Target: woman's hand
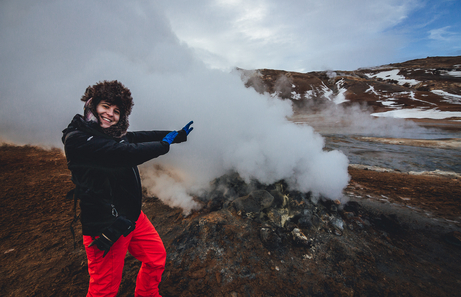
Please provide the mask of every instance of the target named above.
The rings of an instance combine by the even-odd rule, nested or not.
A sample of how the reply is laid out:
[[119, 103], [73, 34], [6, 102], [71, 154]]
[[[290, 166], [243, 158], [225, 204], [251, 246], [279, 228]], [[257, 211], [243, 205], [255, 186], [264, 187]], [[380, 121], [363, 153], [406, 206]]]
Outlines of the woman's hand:
[[173, 131], [169, 133], [163, 138], [163, 142], [164, 141], [170, 144], [171, 146], [171, 144], [174, 140], [178, 134], [178, 132], [177, 131]]
[[193, 127], [189, 127], [193, 124], [193, 121], [190, 121], [187, 125], [182, 128], [182, 131], [183, 129], [186, 133], [187, 136], [193, 129]]

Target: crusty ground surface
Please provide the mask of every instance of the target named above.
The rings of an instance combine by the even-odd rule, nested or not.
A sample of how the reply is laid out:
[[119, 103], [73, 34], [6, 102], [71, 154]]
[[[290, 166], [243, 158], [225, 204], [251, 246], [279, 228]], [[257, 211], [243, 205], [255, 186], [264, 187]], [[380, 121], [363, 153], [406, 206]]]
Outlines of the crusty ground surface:
[[[213, 261], [183, 262], [188, 267], [196, 265], [196, 270], [185, 272], [185, 267], [176, 266], [169, 259], [160, 289], [163, 296], [245, 296], [246, 292], [252, 292], [252, 296], [407, 296], [458, 296], [461, 286], [461, 248], [444, 241], [444, 235], [459, 229], [461, 218], [461, 179], [432, 176], [416, 176], [403, 173], [357, 169], [350, 167], [351, 180], [344, 194], [364, 208], [355, 215], [369, 218], [373, 225], [362, 230], [345, 230], [343, 235], [322, 245], [325, 249], [317, 252], [312, 261], [305, 259], [306, 275], [298, 273], [300, 268], [293, 264], [292, 269], [299, 269], [288, 279], [279, 274], [278, 269], [283, 269], [283, 258], [271, 266], [267, 263], [274, 261], [275, 253], [269, 253], [270, 261], [261, 261], [252, 268], [257, 275], [268, 275], [251, 281], [235, 279], [235, 287], [223, 286], [220, 273], [207, 274], [208, 268], [199, 265], [213, 265]], [[73, 203], [65, 198], [66, 192], [73, 188], [63, 152], [58, 149], [47, 150], [31, 146], [1, 145], [0, 152], [0, 290], [2, 296], [85, 296], [88, 284], [87, 264], [78, 223], [74, 224], [76, 235], [76, 248], [69, 229], [74, 213], [72, 209]], [[156, 199], [146, 198], [143, 209], [151, 219], [164, 240], [168, 252], [172, 252], [176, 236], [173, 231], [202, 217], [211, 222], [213, 218], [221, 220], [235, 221], [251, 229], [252, 223], [222, 212], [198, 212], [185, 218], [179, 209], [172, 209]], [[123, 280], [118, 296], [132, 296], [139, 264], [128, 254]], [[251, 259], [254, 253], [268, 255], [260, 243], [252, 242], [244, 245], [251, 245], [254, 250], [245, 249], [242, 245], [240, 258]], [[300, 248], [295, 248], [277, 257], [296, 257], [308, 253]], [[362, 244], [363, 249], [346, 245], [353, 238]], [[373, 215], [383, 214], [380, 226], [374, 224]], [[236, 235], [235, 245], [243, 244]], [[352, 254], [356, 255], [353, 262], [347, 257]], [[266, 263], [271, 271], [264, 271]], [[247, 284], [239, 286], [239, 280]]]

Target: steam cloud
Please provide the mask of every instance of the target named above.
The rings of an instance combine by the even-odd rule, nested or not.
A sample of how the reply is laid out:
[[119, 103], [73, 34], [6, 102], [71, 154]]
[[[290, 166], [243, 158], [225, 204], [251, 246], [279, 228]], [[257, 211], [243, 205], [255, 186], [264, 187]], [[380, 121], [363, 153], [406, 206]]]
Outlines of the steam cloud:
[[[302, 95], [295, 92], [293, 82], [290, 76], [285, 74], [279, 76], [275, 82], [274, 89], [274, 93], [270, 94], [271, 97], [290, 98], [293, 100], [303, 100], [303, 107], [297, 107], [297, 113], [290, 119], [300, 124], [308, 124], [314, 128], [317, 132], [324, 134], [352, 134], [365, 136], [408, 138], [419, 138], [428, 139], [440, 136], [440, 131], [437, 131], [422, 127], [413, 121], [397, 118], [375, 117], [371, 116], [373, 109], [369, 106], [357, 103], [350, 105], [337, 104], [337, 102], [347, 102], [344, 94], [347, 90], [341, 87], [340, 81], [335, 84], [340, 87], [336, 90], [331, 90], [326, 86], [313, 88]], [[241, 77], [246, 86], [254, 88], [259, 93], [263, 93], [267, 91], [263, 83], [262, 75], [259, 71], [251, 70], [240, 70]], [[334, 80], [338, 75], [329, 69], [326, 74], [330, 79]]]
[[317, 131], [323, 134], [344, 134], [380, 137], [405, 138], [415, 139], [417, 138], [428, 139], [440, 134], [440, 132], [431, 134], [431, 129], [422, 127], [413, 121], [395, 118], [377, 118], [370, 115], [371, 110], [365, 106], [357, 104], [349, 106], [337, 105], [332, 103], [330, 104], [325, 104], [320, 111], [314, 114], [308, 112], [297, 119], [312, 126]]
[[146, 164], [142, 169], [144, 184], [149, 191], [171, 205], [182, 207], [186, 212], [197, 207], [190, 195], [203, 191], [213, 179], [231, 170], [237, 171], [245, 180], [255, 178], [264, 183], [271, 183], [285, 178], [293, 190], [308, 191], [339, 200], [349, 179], [347, 158], [338, 151], [324, 152], [324, 139], [310, 127], [297, 125], [286, 120], [292, 113], [291, 103], [259, 94], [250, 88], [245, 88], [238, 75], [210, 69], [194, 58], [192, 50], [181, 44], [171, 30], [165, 17], [154, 3], [113, 1], [108, 5], [103, 1], [55, 2], [43, 1], [1, 1], [0, 34], [2, 40], [0, 51], [2, 81], [0, 81], [0, 138], [18, 143], [34, 143], [62, 147], [60, 141], [61, 133], [76, 112], [81, 114], [83, 107], [79, 99], [87, 86], [102, 80], [119, 80], [132, 90], [135, 104], [130, 120], [130, 130], [169, 129], [180, 129], [190, 120], [194, 120], [194, 129], [187, 143], [174, 145], [168, 154]]

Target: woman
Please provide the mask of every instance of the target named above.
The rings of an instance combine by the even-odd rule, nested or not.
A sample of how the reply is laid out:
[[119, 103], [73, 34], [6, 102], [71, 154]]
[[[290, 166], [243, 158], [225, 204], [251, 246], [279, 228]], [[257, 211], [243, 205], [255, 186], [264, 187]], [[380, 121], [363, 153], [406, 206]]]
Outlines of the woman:
[[116, 296], [121, 281], [125, 255], [127, 250], [142, 263], [136, 282], [135, 296], [159, 296], [158, 288], [165, 265], [166, 252], [160, 237], [151, 223], [141, 210], [142, 198], [142, 189], [137, 165], [167, 153], [172, 143], [184, 142], [192, 129], [190, 121], [181, 131], [149, 131], [127, 132], [128, 120], [133, 104], [130, 90], [117, 81], [104, 81], [88, 87], [81, 100], [85, 102], [84, 116], [76, 115], [63, 133], [63, 139], [68, 166], [72, 173], [72, 180], [76, 186], [74, 194], [80, 201], [83, 240], [88, 260], [88, 270], [91, 277], [87, 296]]

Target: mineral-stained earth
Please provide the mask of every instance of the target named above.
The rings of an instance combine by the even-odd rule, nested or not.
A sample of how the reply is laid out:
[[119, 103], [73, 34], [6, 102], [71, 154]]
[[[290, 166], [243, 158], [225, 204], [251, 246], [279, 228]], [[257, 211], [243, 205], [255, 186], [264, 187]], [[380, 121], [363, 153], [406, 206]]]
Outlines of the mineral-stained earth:
[[[355, 168], [350, 166], [351, 181], [344, 194], [351, 199], [347, 203], [321, 199], [317, 201], [308, 194], [288, 191], [282, 181], [272, 185], [246, 184], [236, 175], [229, 175], [216, 180], [216, 184], [226, 184], [239, 198], [229, 200], [229, 192], [217, 186], [205, 199], [196, 198], [204, 206], [201, 210], [184, 217], [181, 209], [170, 208], [154, 197], [145, 197], [143, 209], [160, 233], [168, 253], [167, 263], [160, 289], [162, 296], [458, 296], [461, 286], [461, 217], [461, 179], [455, 176], [412, 175], [398, 172], [380, 172], [366, 168]], [[82, 296], [86, 294], [89, 279], [79, 223], [74, 223], [75, 241], [70, 230], [74, 216], [73, 202], [65, 199], [66, 192], [73, 188], [62, 151], [58, 149], [49, 150], [31, 146], [4, 145], [0, 146], [0, 264], [0, 290], [2, 296]], [[140, 263], [127, 253], [123, 279], [118, 296], [132, 296]]]

